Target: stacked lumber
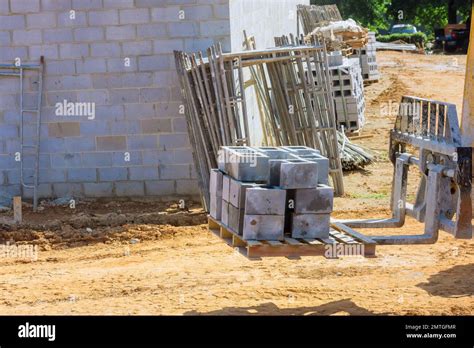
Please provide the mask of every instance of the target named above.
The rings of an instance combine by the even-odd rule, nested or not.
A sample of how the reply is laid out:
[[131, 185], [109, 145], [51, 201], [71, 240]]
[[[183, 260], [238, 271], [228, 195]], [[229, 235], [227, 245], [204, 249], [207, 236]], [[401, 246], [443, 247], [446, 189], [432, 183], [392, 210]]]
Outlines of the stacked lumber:
[[262, 123], [267, 146], [290, 146], [303, 145], [319, 150], [323, 156], [329, 159], [332, 182], [337, 195], [343, 195], [342, 167], [339, 154], [334, 107], [325, 45], [316, 41], [312, 44], [298, 46], [292, 37], [292, 45], [260, 50], [245, 51], [232, 53], [223, 53], [220, 45], [211, 46], [207, 51], [207, 58], [200, 51], [194, 55], [175, 50], [175, 59], [183, 97], [186, 103], [185, 111], [197, 174], [205, 209], [209, 208], [209, 180], [211, 168], [216, 168], [218, 154], [220, 146], [251, 146], [249, 131], [244, 75], [248, 70], [256, 82], [257, 96], [262, 107], [259, 116]]

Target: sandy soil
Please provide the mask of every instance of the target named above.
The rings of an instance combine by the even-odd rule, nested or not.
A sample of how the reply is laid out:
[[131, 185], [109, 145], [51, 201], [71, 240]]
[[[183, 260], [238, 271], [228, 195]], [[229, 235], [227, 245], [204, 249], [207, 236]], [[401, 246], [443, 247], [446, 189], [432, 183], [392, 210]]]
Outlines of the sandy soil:
[[[40, 214], [26, 213], [27, 225], [15, 228], [1, 222], [8, 214], [0, 215], [0, 240], [39, 246], [38, 260], [0, 258], [0, 314], [214, 314], [321, 315], [422, 314], [474, 314], [474, 241], [456, 240], [444, 232], [437, 244], [425, 246], [378, 246], [376, 258], [349, 257], [333, 260], [316, 257], [304, 257], [300, 259], [272, 258], [250, 261], [207, 231], [204, 215], [196, 204], [189, 203], [189, 208], [182, 210], [177, 205], [145, 201], [125, 202], [82, 202], [73, 210], [67, 207], [48, 207]], [[462, 104], [465, 56], [425, 56], [387, 52], [378, 55], [383, 77], [381, 81], [367, 88], [368, 121], [363, 134], [373, 134], [373, 138], [356, 140], [377, 153], [378, 162], [359, 172], [346, 174], [346, 197], [336, 199], [337, 217], [381, 217], [389, 214], [387, 207], [392, 169], [387, 159], [388, 131], [392, 126], [394, 116], [381, 113], [382, 103], [397, 102], [404, 93]], [[420, 233], [423, 225], [408, 219], [407, 226], [393, 233]], [[379, 231], [362, 231], [372, 235]]]

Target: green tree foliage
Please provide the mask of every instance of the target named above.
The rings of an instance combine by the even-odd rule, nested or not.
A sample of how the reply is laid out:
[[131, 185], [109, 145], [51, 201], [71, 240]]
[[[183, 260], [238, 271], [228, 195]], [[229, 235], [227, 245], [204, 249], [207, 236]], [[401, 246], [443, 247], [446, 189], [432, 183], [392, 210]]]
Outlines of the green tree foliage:
[[[312, 4], [321, 5], [332, 4], [336, 4], [339, 8], [344, 18], [352, 18], [357, 21], [362, 25], [372, 30], [385, 30], [397, 23], [406, 23], [413, 24], [426, 33], [432, 35], [435, 28], [442, 28], [448, 24], [448, 4], [450, 0], [311, 0]], [[471, 0], [452, 0], [459, 16], [465, 21], [469, 15], [471, 10]]]

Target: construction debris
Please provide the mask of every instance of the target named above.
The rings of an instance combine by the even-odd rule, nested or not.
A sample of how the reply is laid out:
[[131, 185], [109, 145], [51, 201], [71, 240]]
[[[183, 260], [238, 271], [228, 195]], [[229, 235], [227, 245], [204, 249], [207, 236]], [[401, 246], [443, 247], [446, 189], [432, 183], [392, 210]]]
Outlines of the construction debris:
[[[298, 21], [302, 24], [305, 35], [311, 32], [317, 27], [322, 26], [332, 22], [342, 21], [343, 19], [337, 6], [335, 5], [326, 5], [322, 6], [310, 5], [298, 5], [297, 8], [298, 17]], [[299, 22], [298, 25], [299, 28]]]
[[391, 43], [377, 42], [376, 41], [375, 46], [377, 50], [385, 50], [406, 51], [417, 51], [418, 49], [416, 45], [415, 44], [399, 43]]
[[330, 174], [337, 195], [343, 195], [342, 169], [339, 156], [334, 108], [325, 46], [315, 41], [310, 45], [297, 45], [293, 37], [281, 39], [280, 47], [268, 49], [223, 54], [220, 45], [208, 48], [206, 60], [201, 52], [191, 55], [175, 51], [176, 64], [186, 105], [186, 116], [200, 188], [204, 198], [205, 209], [209, 209], [209, 181], [211, 168], [217, 168], [217, 153], [220, 146], [236, 146], [251, 145], [248, 122], [244, 82], [244, 72], [248, 69], [256, 81], [258, 94], [263, 110], [260, 116], [267, 145], [273, 146], [292, 145], [302, 145], [317, 149], [330, 161]]
[[[328, 51], [341, 51], [344, 56], [354, 56], [359, 58], [364, 80], [370, 82], [377, 81], [380, 77], [376, 61], [376, 42], [375, 33], [371, 32], [361, 26], [351, 19], [343, 20], [336, 5], [327, 6], [303, 5], [298, 5], [298, 18], [302, 25], [304, 30], [305, 40], [312, 40], [312, 36], [317, 36], [320, 40], [325, 42]], [[332, 16], [327, 12], [334, 13], [334, 7], [337, 10], [338, 16]]]
[[305, 37], [308, 38], [315, 35], [326, 40], [326, 42], [329, 42], [328, 47], [330, 51], [334, 48], [339, 47], [359, 49], [365, 46], [368, 41], [368, 30], [360, 26], [352, 18], [344, 21], [332, 22], [326, 25], [317, 27]]

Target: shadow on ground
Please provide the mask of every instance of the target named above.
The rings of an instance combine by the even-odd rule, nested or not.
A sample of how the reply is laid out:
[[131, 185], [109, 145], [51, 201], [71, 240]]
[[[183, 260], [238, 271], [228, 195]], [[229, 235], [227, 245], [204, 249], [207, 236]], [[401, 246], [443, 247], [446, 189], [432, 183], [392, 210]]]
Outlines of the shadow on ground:
[[258, 306], [246, 307], [227, 307], [217, 310], [209, 312], [188, 311], [183, 315], [247, 315], [300, 316], [305, 316], [330, 315], [337, 314], [363, 316], [376, 315], [376, 314], [364, 308], [358, 306], [348, 298], [343, 300], [327, 303], [319, 306], [311, 307], [287, 308], [280, 308], [272, 302], [262, 304]]
[[465, 265], [458, 265], [438, 273], [429, 277], [427, 282], [418, 284], [417, 286], [423, 289], [432, 295], [451, 298], [452, 297], [463, 297], [474, 296], [474, 264], [469, 264]]

